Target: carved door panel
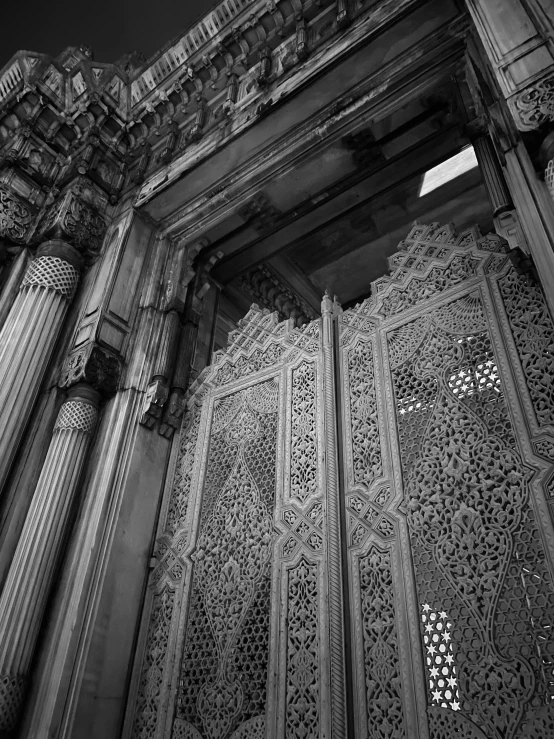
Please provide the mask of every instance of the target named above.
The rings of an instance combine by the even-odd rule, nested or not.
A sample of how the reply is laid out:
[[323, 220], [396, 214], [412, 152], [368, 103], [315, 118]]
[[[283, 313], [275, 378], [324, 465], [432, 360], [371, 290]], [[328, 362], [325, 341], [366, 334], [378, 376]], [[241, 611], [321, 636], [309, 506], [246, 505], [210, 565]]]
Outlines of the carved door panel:
[[[213, 362], [193, 388], [185, 423], [175, 450], [175, 472], [165, 497], [155, 551], [155, 564], [149, 587], [126, 732], [127, 736], [202, 739], [249, 739], [282, 736], [314, 739], [331, 734], [331, 727], [345, 720], [343, 620], [335, 438], [325, 427], [335, 424], [331, 301], [326, 317], [298, 330], [289, 322], [278, 324], [276, 315], [253, 308], [230, 338], [229, 350], [217, 354]], [[322, 339], [321, 326], [326, 325], [327, 344]]]
[[325, 296], [320, 319], [299, 330], [254, 307], [192, 390], [162, 509], [124, 737], [183, 739], [541, 739], [554, 735], [554, 616], [552, 507], [554, 503], [554, 327], [540, 289], [513, 270], [500, 239], [471, 229], [459, 236], [436, 225], [415, 226], [390, 261], [391, 275], [374, 282], [371, 299], [344, 313]]
[[415, 226], [390, 261], [391, 275], [374, 282], [372, 298], [339, 317], [342, 446], [353, 688], [351, 702], [356, 737], [387, 739], [405, 737], [485, 739], [539, 738], [554, 735], [554, 614], [552, 517], [547, 499], [553, 492], [554, 435], [554, 330], [540, 289], [515, 273], [498, 239], [471, 230], [459, 236], [438, 226]]

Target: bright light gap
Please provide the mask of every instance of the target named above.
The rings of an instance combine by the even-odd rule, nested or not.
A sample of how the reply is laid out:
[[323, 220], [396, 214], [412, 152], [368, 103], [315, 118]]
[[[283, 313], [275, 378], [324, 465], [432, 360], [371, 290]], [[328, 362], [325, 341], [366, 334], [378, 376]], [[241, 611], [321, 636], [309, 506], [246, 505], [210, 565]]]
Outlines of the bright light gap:
[[478, 166], [474, 148], [470, 145], [463, 149], [457, 154], [444, 161], [427, 171], [423, 178], [419, 193], [419, 197], [423, 196], [447, 183]]

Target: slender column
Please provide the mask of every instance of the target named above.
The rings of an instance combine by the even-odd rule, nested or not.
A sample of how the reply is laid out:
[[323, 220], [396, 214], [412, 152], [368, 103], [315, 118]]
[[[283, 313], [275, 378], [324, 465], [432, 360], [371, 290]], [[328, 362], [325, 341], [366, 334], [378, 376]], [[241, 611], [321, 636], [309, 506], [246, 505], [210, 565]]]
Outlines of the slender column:
[[59, 412], [50, 445], [0, 601], [0, 737], [16, 729], [24, 698], [28, 673], [63, 542], [65, 530], [77, 487], [90, 437], [96, 423], [99, 394], [87, 385], [81, 384], [72, 389]]
[[78, 282], [81, 259], [77, 251], [63, 241], [53, 240], [42, 245], [27, 270], [17, 296], [0, 333], [0, 489], [2, 488], [22, 436], [70, 302], [75, 292]]
[[322, 337], [325, 437], [326, 489], [327, 530], [328, 534], [327, 551], [328, 584], [329, 590], [328, 602], [330, 639], [331, 734], [332, 739], [343, 739], [347, 736], [345, 656], [343, 599], [343, 584], [341, 566], [342, 555], [341, 548], [341, 519], [338, 468], [337, 427], [334, 346], [334, 304], [327, 291], [321, 303], [322, 321]]

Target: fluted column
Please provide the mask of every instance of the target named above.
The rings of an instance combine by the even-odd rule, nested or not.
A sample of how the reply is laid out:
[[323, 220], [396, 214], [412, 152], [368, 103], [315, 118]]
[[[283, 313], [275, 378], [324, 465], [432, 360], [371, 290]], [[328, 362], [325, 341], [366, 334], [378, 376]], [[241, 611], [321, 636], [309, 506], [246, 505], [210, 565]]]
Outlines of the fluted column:
[[16, 728], [23, 703], [29, 669], [64, 538], [64, 534], [74, 499], [90, 437], [96, 423], [99, 394], [84, 383], [73, 388], [59, 411], [50, 445], [0, 601], [0, 736], [6, 736]]
[[0, 333], [0, 490], [2, 489], [37, 395], [68, 307], [78, 283], [81, 258], [74, 248], [59, 240], [53, 240], [42, 245], [27, 270], [17, 296]]

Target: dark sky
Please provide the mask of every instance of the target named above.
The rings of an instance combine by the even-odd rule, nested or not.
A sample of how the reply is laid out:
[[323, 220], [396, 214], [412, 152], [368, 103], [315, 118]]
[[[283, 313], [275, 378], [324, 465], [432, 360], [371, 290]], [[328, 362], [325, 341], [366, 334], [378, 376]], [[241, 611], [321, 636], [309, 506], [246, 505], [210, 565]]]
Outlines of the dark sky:
[[95, 61], [112, 62], [128, 51], [140, 50], [148, 57], [206, 13], [216, 4], [216, 0], [13, 0], [2, 14], [0, 22], [0, 69], [17, 50], [23, 49], [46, 53], [55, 56], [68, 46], [86, 44], [93, 48]]

